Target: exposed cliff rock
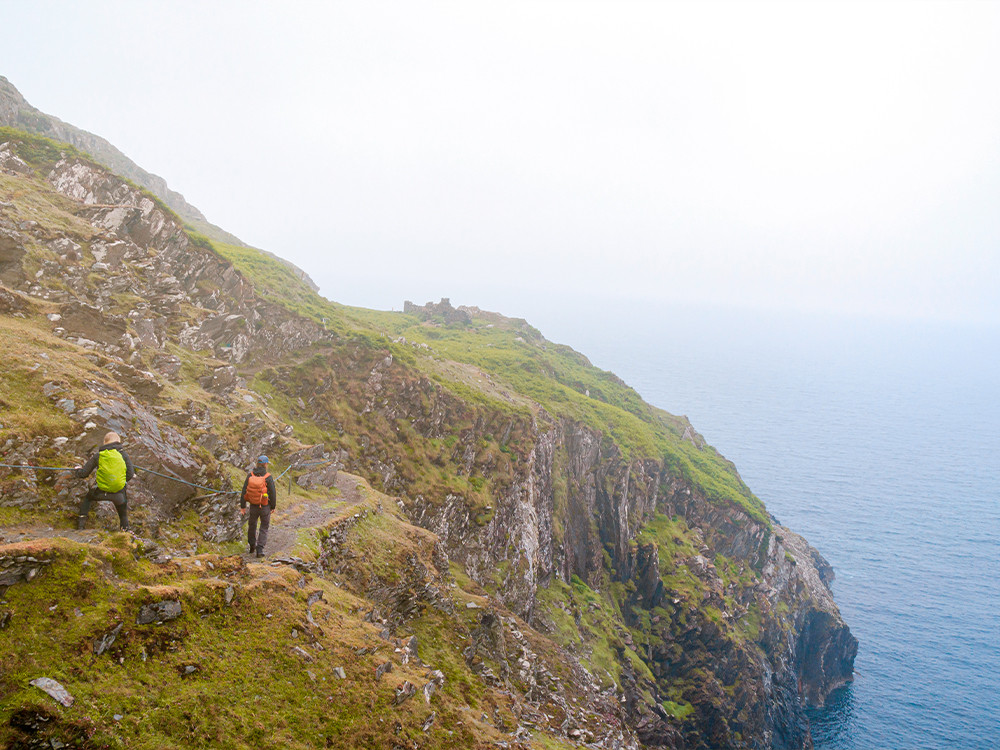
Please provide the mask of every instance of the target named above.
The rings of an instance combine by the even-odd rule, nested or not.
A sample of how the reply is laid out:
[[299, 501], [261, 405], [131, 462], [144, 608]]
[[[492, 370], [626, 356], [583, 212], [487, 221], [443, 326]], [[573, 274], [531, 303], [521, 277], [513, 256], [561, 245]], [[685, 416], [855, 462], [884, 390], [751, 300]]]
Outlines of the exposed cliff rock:
[[105, 139], [64, 122], [55, 117], [43, 113], [28, 103], [17, 89], [4, 77], [0, 75], [0, 126], [8, 126], [68, 143], [91, 155], [114, 172], [131, 180], [159, 196], [185, 219], [205, 222], [205, 217], [201, 212], [186, 201], [182, 195], [170, 189], [164, 179], [142, 169]]
[[[856, 643], [838, 613], [827, 586], [829, 571], [819, 554], [790, 532], [732, 502], [713, 500], [663, 462], [624, 456], [616, 444], [586, 425], [540, 413], [501, 420], [459, 401], [429, 381], [408, 379], [404, 368], [375, 358], [338, 370], [338, 378], [297, 382], [290, 371], [274, 379], [310, 399], [312, 417], [321, 423], [338, 419], [333, 403], [320, 398], [332, 388], [365, 416], [370, 430], [352, 464], [392, 491], [404, 494], [411, 519], [441, 536], [448, 554], [510, 609], [542, 629], [548, 628], [551, 614], [540, 602], [540, 591], [576, 578], [592, 590], [606, 591], [622, 619], [620, 663], [629, 665], [619, 681], [632, 706], [632, 719], [646, 744], [673, 747], [807, 747], [811, 743], [802, 703], [821, 704], [828, 692], [850, 677]], [[487, 506], [458, 491], [434, 497], [400, 470], [417, 439], [434, 442], [451, 434], [459, 439], [440, 457], [459, 473], [485, 476], [494, 488]], [[491, 451], [490, 436], [505, 435], [513, 460]], [[648, 671], [638, 675], [625, 651], [632, 651]], [[367, 382], [366, 391], [350, 394], [350, 380]], [[410, 431], [396, 435], [389, 424], [408, 423]], [[592, 637], [581, 617], [579, 638]], [[664, 711], [663, 702], [674, 704], [674, 715]]]
[[[172, 190], [164, 179], [141, 168], [105, 139], [69, 124], [30, 105], [8, 79], [0, 75], [0, 126], [8, 126], [71, 144], [117, 174], [125, 177], [157, 196], [186, 222], [193, 225], [197, 230], [215, 239], [238, 245], [244, 244], [239, 238], [209, 222], [201, 211], [188, 202], [179, 192]], [[269, 254], [273, 258], [294, 271], [298, 277], [314, 291], [319, 289], [307, 273], [288, 261]], [[18, 163], [5, 158], [0, 148], [0, 168], [18, 170]]]

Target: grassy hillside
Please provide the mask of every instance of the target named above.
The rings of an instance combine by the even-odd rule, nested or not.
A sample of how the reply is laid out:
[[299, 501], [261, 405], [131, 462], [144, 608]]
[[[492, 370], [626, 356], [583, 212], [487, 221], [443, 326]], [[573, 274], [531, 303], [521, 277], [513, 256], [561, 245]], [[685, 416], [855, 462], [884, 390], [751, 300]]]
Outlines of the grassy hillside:
[[[374, 607], [367, 587], [418, 586], [403, 575], [414, 558], [433, 571], [431, 535], [406, 523], [385, 499], [371, 492], [371, 500], [349, 510], [369, 514], [344, 535], [344, 553], [354, 559], [349, 574], [314, 575], [287, 565], [248, 563], [239, 556], [213, 551], [169, 561], [127, 534], [108, 534], [96, 545], [55, 538], [0, 547], [0, 566], [14, 560], [37, 560], [40, 573], [7, 589], [0, 607], [0, 717], [0, 746], [29, 747], [127, 748], [212, 747], [240, 749], [276, 746], [292, 748], [351, 747], [486, 748], [501, 740], [522, 709], [508, 691], [491, 688], [479, 679], [463, 655], [486, 603], [482, 597], [458, 586], [445, 595], [448, 608], [422, 603], [404, 628], [388, 637], [382, 624], [362, 617]], [[74, 697], [72, 706], [62, 707], [29, 682], [43, 676], [56, 680]], [[179, 614], [143, 622], [143, 607], [165, 602], [177, 605]], [[557, 738], [539, 733], [536, 748], [570, 747]], [[405, 659], [399, 645], [415, 634], [418, 652]], [[396, 706], [396, 694], [407, 681], [419, 691]], [[297, 548], [306, 564], [317, 559], [317, 549]], [[379, 679], [375, 669], [388, 663], [392, 668]]]

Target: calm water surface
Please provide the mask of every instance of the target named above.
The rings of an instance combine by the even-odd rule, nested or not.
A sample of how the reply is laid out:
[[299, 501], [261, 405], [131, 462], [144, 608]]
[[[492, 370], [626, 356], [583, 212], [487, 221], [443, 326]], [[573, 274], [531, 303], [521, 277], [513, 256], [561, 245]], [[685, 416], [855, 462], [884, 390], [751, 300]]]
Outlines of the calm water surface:
[[971, 327], [812, 318], [793, 322], [776, 316], [638, 309], [544, 333], [585, 352], [598, 366], [615, 371], [652, 403], [676, 414], [686, 414], [706, 439], [737, 464], [743, 478], [782, 523], [805, 535], [835, 567], [834, 595], [860, 645], [854, 683], [834, 695], [826, 709], [809, 712], [817, 748], [844, 750], [876, 748], [1000, 748], [1000, 355], [1000, 331]]

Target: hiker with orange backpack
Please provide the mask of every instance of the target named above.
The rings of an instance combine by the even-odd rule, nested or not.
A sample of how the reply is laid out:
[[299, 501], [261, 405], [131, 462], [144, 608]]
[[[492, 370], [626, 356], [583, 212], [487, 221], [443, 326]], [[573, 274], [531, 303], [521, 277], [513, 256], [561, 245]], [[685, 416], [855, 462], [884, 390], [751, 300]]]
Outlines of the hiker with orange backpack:
[[[264, 556], [270, 522], [270, 516], [276, 505], [276, 488], [274, 480], [268, 471], [268, 456], [262, 455], [257, 460], [257, 464], [244, 483], [240, 497], [241, 515], [246, 515], [248, 503], [250, 507], [248, 531], [248, 552], [259, 558]], [[257, 532], [258, 520], [260, 524], [259, 536]]]

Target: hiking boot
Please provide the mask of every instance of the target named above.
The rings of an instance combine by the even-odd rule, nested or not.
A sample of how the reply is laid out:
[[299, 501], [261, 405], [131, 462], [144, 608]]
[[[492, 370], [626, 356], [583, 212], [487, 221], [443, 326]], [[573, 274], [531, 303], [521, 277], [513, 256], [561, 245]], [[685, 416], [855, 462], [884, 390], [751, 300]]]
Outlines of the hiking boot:
[[79, 530], [84, 530], [86, 527], [86, 516], [77, 516], [76, 527]]
[[261, 558], [265, 557], [265, 554], [263, 548], [258, 547], [256, 550], [256, 556], [257, 558]]
[[256, 548], [254, 544], [249, 544], [248, 547], [248, 554], [252, 554], [255, 552]]

